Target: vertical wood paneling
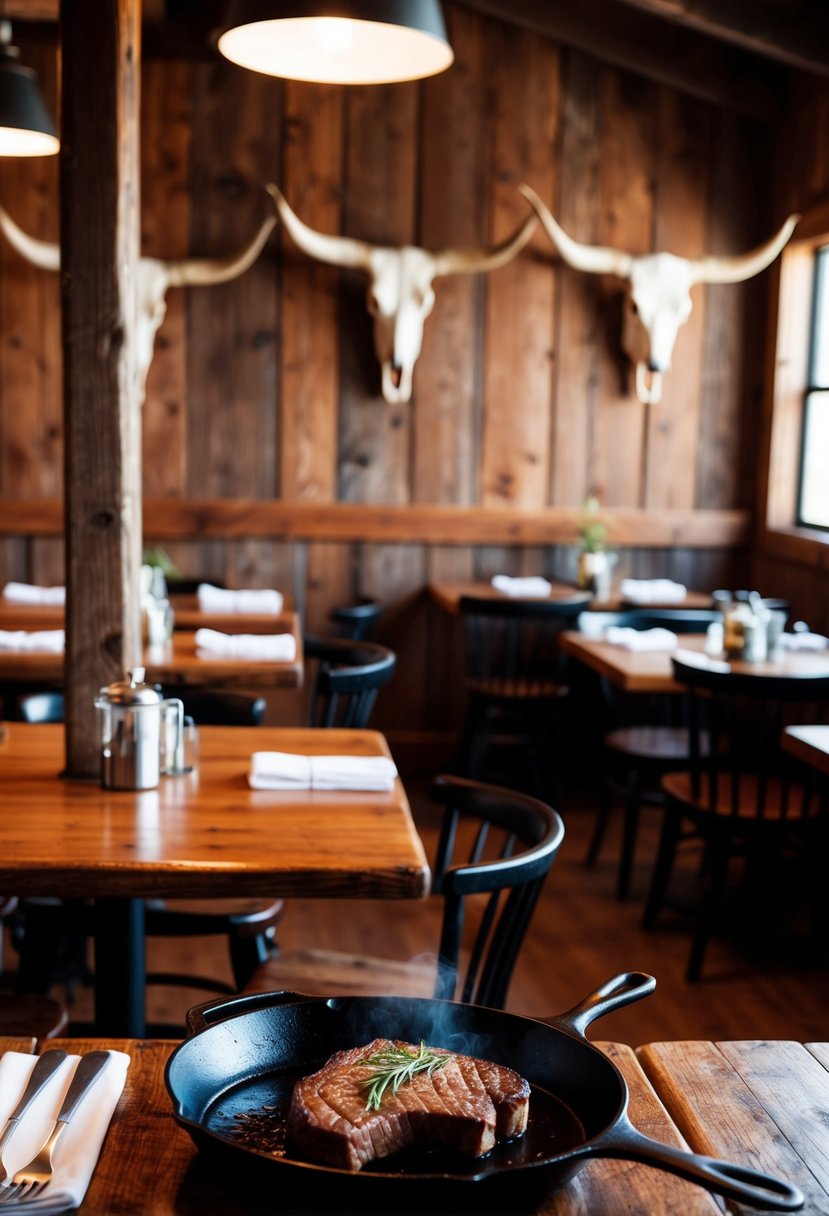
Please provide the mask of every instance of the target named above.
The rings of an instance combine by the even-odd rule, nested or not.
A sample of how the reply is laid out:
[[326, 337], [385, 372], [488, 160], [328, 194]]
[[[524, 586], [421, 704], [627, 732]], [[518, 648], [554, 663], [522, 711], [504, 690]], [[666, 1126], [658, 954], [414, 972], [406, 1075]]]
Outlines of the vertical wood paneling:
[[[481, 499], [485, 505], [540, 506], [547, 500], [549, 483], [554, 282], [549, 263], [536, 261], [526, 250], [515, 260], [487, 277]], [[517, 189], [524, 180], [545, 199], [552, 199], [555, 187], [555, 160], [559, 105], [559, 53], [556, 47], [514, 27], [492, 23], [488, 28], [488, 75], [491, 80], [489, 177], [492, 196], [491, 239], [502, 240], [521, 223], [529, 207]]]
[[[682, 508], [694, 506], [696, 486], [694, 458], [698, 440], [704, 330], [705, 296], [703, 288], [692, 289], [693, 305], [691, 315], [678, 332], [673, 358], [683, 374], [663, 376], [662, 403], [647, 408], [644, 507]], [[657, 205], [655, 211], [654, 248], [693, 259], [706, 253], [706, 209], [710, 152], [710, 109], [660, 87], [658, 97], [658, 158], [656, 168]]]
[[[142, 83], [145, 99], [141, 132], [142, 178], [142, 255], [167, 260], [182, 258], [190, 254], [190, 231], [193, 205], [189, 185], [189, 157], [192, 122], [190, 66], [183, 64], [154, 61], [145, 64]], [[143, 413], [143, 482], [145, 496], [180, 496], [185, 492], [187, 462], [186, 291], [175, 287], [166, 294], [166, 316], [156, 337], [153, 359], [147, 381]]]
[[[602, 154], [599, 184], [601, 202], [597, 241], [638, 255], [653, 250], [654, 203], [653, 192], [656, 96], [654, 87], [639, 79], [610, 70], [602, 75]], [[595, 352], [599, 392], [596, 420], [594, 459], [594, 486], [603, 504], [641, 506], [643, 497], [643, 453], [645, 430], [645, 409], [633, 395], [629, 365], [620, 351], [621, 310], [624, 297], [624, 286], [616, 279], [602, 279], [599, 318], [602, 336]]]
[[[573, 271], [559, 262], [551, 501], [555, 504], [581, 504], [590, 494], [594, 486], [593, 449], [597, 388], [595, 366], [599, 285], [595, 276]], [[596, 61], [575, 51], [567, 52], [558, 178], [558, 219], [567, 233], [580, 242], [591, 244], [596, 242], [596, 219], [599, 200], [598, 183], [601, 152]]]

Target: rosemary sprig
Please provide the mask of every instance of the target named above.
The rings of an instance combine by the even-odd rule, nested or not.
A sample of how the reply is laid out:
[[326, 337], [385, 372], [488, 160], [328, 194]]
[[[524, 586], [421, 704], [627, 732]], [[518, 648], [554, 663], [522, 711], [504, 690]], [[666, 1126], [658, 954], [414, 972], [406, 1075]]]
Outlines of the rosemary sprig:
[[404, 1048], [392, 1047], [375, 1053], [359, 1063], [371, 1066], [373, 1073], [360, 1084], [368, 1090], [366, 1105], [367, 1110], [379, 1109], [385, 1092], [390, 1086], [392, 1094], [396, 1094], [403, 1083], [410, 1082], [414, 1074], [425, 1071], [430, 1075], [445, 1065], [452, 1056], [448, 1055], [436, 1055], [428, 1051], [422, 1040], [419, 1049], [415, 1052], [408, 1052]]

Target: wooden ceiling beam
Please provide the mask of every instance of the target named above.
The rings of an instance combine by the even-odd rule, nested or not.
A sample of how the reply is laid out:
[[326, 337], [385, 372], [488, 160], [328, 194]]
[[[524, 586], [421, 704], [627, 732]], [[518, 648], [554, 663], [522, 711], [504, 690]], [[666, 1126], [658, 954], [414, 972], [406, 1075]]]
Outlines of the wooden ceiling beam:
[[829, 75], [829, 11], [824, 0], [802, 0], [793, 12], [792, 6], [770, 8], [759, 0], [620, 0], [624, 5], [783, 63], [793, 68], [825, 76]]
[[593, 0], [589, 6], [553, 3], [547, 0], [473, 0], [453, 1], [487, 16], [515, 23], [533, 32], [596, 56], [604, 61], [718, 105], [770, 123], [780, 119], [788, 92], [787, 74], [783, 70], [750, 54], [644, 12], [631, 12], [629, 6], [614, 0]]

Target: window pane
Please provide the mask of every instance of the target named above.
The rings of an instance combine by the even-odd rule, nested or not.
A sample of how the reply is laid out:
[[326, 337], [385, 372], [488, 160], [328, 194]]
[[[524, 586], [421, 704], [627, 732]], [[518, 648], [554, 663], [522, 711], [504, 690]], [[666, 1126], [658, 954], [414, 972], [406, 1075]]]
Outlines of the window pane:
[[800, 522], [807, 525], [829, 528], [829, 391], [810, 393], [807, 397], [804, 423], [803, 452], [800, 505]]
[[817, 258], [815, 292], [814, 325], [812, 337], [812, 350], [811, 385], [815, 387], [829, 387], [829, 248], [823, 247], [819, 252]]

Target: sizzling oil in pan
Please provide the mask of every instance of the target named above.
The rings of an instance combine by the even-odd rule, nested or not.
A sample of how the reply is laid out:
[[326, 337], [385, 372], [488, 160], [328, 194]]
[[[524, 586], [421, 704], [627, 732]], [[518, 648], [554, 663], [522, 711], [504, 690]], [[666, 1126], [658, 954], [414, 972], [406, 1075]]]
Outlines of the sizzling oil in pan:
[[[524, 1135], [498, 1144], [486, 1157], [474, 1158], [440, 1149], [414, 1148], [368, 1165], [360, 1174], [381, 1173], [385, 1175], [450, 1174], [458, 1177], [483, 1175], [557, 1156], [585, 1142], [585, 1129], [576, 1114], [559, 1099], [541, 1087], [531, 1085], [528, 1126]], [[204, 1124], [210, 1131], [242, 1148], [294, 1161], [302, 1160], [293, 1155], [287, 1134], [287, 1116], [294, 1083], [309, 1071], [304, 1069], [276, 1072], [245, 1081], [221, 1095], [206, 1113]]]

